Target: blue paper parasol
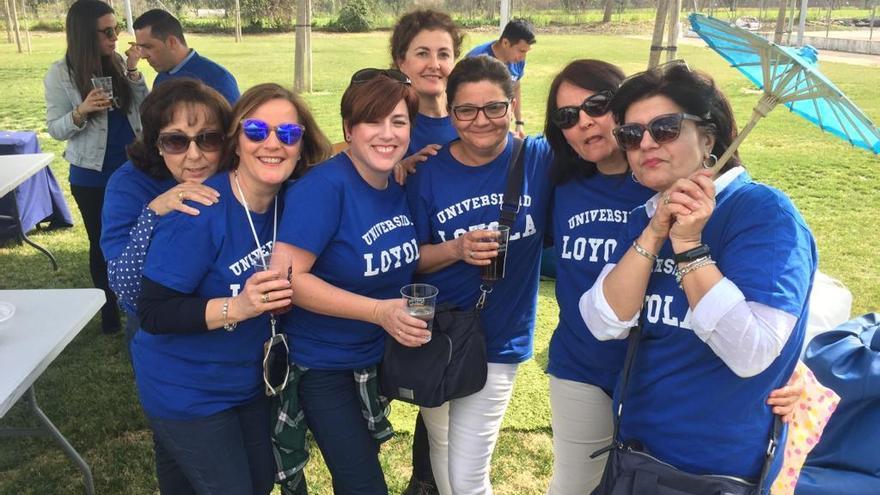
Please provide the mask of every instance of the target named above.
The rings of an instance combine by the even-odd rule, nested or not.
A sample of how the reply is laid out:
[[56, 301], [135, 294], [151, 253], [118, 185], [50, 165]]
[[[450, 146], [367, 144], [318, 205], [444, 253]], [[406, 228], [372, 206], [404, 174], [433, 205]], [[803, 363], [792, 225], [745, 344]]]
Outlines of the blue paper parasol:
[[764, 93], [753, 111], [752, 117], [726, 152], [718, 161], [717, 168], [722, 167], [758, 121], [769, 113], [777, 104], [782, 103], [795, 113], [815, 124], [824, 131], [829, 132], [849, 142], [853, 145], [880, 154], [880, 132], [867, 116], [846, 97], [831, 81], [821, 74], [816, 66], [816, 50], [809, 45], [798, 49], [777, 45], [756, 34], [711, 17], [699, 14], [691, 14], [689, 18], [693, 30], [714, 50], [742, 73]]

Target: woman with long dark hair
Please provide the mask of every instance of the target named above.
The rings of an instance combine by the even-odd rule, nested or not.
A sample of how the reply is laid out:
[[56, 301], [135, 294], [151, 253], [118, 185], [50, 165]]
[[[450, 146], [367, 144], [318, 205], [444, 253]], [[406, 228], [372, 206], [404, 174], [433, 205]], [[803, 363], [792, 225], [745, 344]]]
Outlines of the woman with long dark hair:
[[148, 91], [142, 75], [135, 68], [140, 55], [135, 47], [128, 49], [125, 59], [116, 52], [117, 36], [120, 30], [113, 9], [107, 4], [98, 0], [78, 0], [69, 9], [66, 20], [67, 49], [64, 57], [51, 66], [44, 80], [48, 132], [55, 139], [68, 141], [63, 157], [70, 163], [70, 178], [71, 192], [81, 213], [89, 241], [89, 266], [93, 284], [104, 291], [107, 301], [102, 309], [102, 332], [111, 334], [120, 330], [120, 320], [116, 299], [107, 282], [107, 266], [99, 245], [101, 230], [101, 216], [106, 185], [112, 173], [127, 161], [126, 148], [141, 131], [139, 108]]

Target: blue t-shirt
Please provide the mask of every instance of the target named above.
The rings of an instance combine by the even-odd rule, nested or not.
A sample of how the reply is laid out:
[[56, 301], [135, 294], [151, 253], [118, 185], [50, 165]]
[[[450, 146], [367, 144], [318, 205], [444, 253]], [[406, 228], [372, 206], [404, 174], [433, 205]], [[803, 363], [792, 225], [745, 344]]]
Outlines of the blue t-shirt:
[[153, 84], [154, 90], [162, 81], [177, 77], [186, 77], [198, 79], [208, 86], [216, 90], [227, 99], [230, 104], [235, 104], [240, 96], [240, 92], [235, 78], [228, 70], [216, 63], [200, 55], [193, 49], [181, 67], [176, 67], [170, 71], [158, 73]]
[[[668, 240], [661, 250], [647, 288], [643, 311], [644, 329], [626, 398], [626, 407], [622, 417], [620, 435], [622, 440], [640, 439], [652, 454], [680, 469], [697, 474], [709, 473], [757, 479], [764, 459], [774, 419], [766, 400], [771, 391], [784, 385], [791, 376], [801, 348], [808, 312], [808, 298], [817, 264], [816, 246], [811, 232], [794, 206], [784, 194], [768, 186], [754, 182], [743, 172], [718, 194], [716, 208], [702, 232], [702, 242], [708, 245], [721, 273], [741, 290], [746, 300], [760, 303], [796, 316], [798, 320], [779, 356], [766, 370], [751, 378], [740, 378], [701, 340], [690, 329], [691, 313], [686, 296], [674, 279], [674, 255]], [[616, 263], [649, 222], [644, 205], [632, 212], [610, 262]]]
[[[494, 40], [476, 46], [469, 51], [466, 57], [474, 57], [484, 55], [494, 58], [497, 58], [491, 48], [495, 40]], [[524, 76], [524, 72], [526, 63], [524, 59], [523, 61], [506, 63], [508, 69], [514, 82], [520, 81]]]
[[[268, 314], [237, 323], [237, 328], [230, 332], [219, 329], [197, 334], [152, 334], [139, 330], [132, 340], [131, 351], [137, 385], [144, 410], [150, 417], [181, 420], [208, 416], [253, 400], [262, 394], [262, 368], [263, 344], [271, 334]], [[208, 207], [191, 201], [187, 204], [199, 210], [199, 215], [193, 216], [173, 211], [159, 221], [146, 260], [144, 276], [173, 290], [207, 298], [232, 297], [238, 294], [255, 271], [254, 266], [260, 259], [260, 250], [265, 254], [271, 253], [274, 215], [272, 205], [266, 213], [250, 213], [261, 245], [257, 248], [244, 208], [233, 195], [228, 174], [218, 174], [203, 182], [220, 193], [219, 203]]]
[[85, 187], [93, 187], [102, 188], [106, 186], [112, 174], [128, 161], [126, 147], [134, 141], [136, 137], [130, 123], [126, 112], [119, 109], [107, 110], [107, 138], [104, 159], [100, 171], [88, 169], [71, 164], [69, 182], [73, 185]]
[[[543, 138], [528, 137], [524, 143], [524, 180], [520, 208], [510, 235], [504, 279], [496, 282], [481, 316], [486, 334], [488, 361], [498, 363], [518, 363], [530, 358], [533, 350], [533, 335], [538, 289], [540, 258], [551, 196], [551, 188], [548, 171], [552, 158], [550, 147]], [[451, 155], [449, 146], [444, 146], [437, 155], [428, 159], [407, 182], [407, 190], [420, 244], [437, 244], [457, 238], [470, 230], [483, 229], [499, 221], [512, 150], [512, 135], [505, 149], [493, 162], [475, 167], [462, 164]], [[438, 303], [449, 302], [462, 309], [473, 309], [480, 293], [480, 268], [460, 261], [438, 271], [417, 276], [419, 280], [439, 288]]]
[[431, 117], [418, 113], [413, 124], [410, 137], [410, 144], [407, 152], [407, 156], [413, 155], [426, 146], [432, 144], [444, 145], [458, 138], [457, 132], [452, 124], [450, 116], [442, 117]]
[[[130, 240], [131, 229], [135, 226], [145, 206], [158, 196], [177, 184], [176, 180], [172, 178], [161, 180], [155, 179], [138, 169], [129, 161], [117, 170], [111, 177], [106, 186], [104, 205], [102, 212], [102, 230], [100, 243], [105, 259], [109, 261], [114, 260], [120, 256]], [[131, 314], [135, 314], [135, 308], [126, 305], [125, 309]], [[135, 273], [130, 275], [140, 277], [142, 273]]]
[[[316, 257], [311, 273], [329, 284], [353, 293], [376, 299], [401, 298], [400, 287], [410, 283], [418, 263], [419, 254], [415, 231], [403, 189], [391, 179], [384, 190], [377, 190], [364, 181], [347, 155], [340, 153], [316, 167], [290, 187], [286, 195], [287, 205], [279, 229], [278, 240], [313, 253]], [[380, 363], [383, 354], [385, 333], [381, 327], [367, 322], [322, 315], [295, 306], [283, 319], [283, 326], [291, 341], [291, 362], [311, 369], [342, 370], [365, 368]]]
[[599, 342], [586, 327], [578, 307], [580, 296], [591, 287], [616, 248], [616, 240], [632, 209], [641, 204], [654, 195], [653, 191], [635, 182], [629, 173], [621, 175], [609, 175], [597, 174], [591, 177], [579, 177], [557, 186], [554, 193], [552, 224], [555, 257], [557, 261], [556, 298], [559, 306], [559, 322], [549, 345], [548, 373], [558, 378], [596, 385], [612, 394], [624, 361], [626, 341]]

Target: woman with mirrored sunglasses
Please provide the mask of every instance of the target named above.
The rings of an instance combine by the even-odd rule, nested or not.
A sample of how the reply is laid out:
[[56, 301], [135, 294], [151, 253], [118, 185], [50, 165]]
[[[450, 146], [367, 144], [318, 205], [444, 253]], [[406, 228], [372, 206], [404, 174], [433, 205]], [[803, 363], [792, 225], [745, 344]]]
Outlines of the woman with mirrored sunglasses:
[[622, 416], [618, 441], [639, 443], [656, 458], [689, 473], [726, 475], [755, 482], [761, 474], [774, 420], [766, 397], [792, 375], [801, 346], [807, 314], [807, 301], [817, 263], [816, 246], [812, 234], [792, 202], [781, 192], [752, 180], [736, 155], [718, 171], [712, 168], [738, 132], [730, 105], [708, 76], [680, 66], [645, 72], [627, 80], [615, 95], [611, 109], [619, 125], [615, 134], [637, 181], [657, 193], [629, 215], [616, 241], [617, 247], [592, 288], [581, 297], [580, 306], [587, 327], [598, 340], [626, 339], [630, 328], [640, 321], [642, 336], [626, 395], [626, 410]]
[[[135, 68], [140, 54], [134, 46], [126, 52], [126, 59], [116, 52], [117, 22], [113, 9], [106, 3], [98, 0], [80, 0], [73, 3], [67, 13], [65, 30], [67, 42], [65, 56], [50, 67], [44, 79], [47, 131], [55, 139], [67, 142], [63, 156], [69, 163], [71, 193], [80, 211], [89, 241], [89, 269], [94, 286], [105, 291], [106, 301], [101, 314], [101, 327], [104, 334], [120, 331], [121, 325], [116, 298], [107, 281], [107, 266], [100, 247], [101, 217], [106, 185], [113, 172], [127, 161], [125, 148], [141, 133], [139, 106], [148, 93], [144, 79]], [[97, 76], [112, 80], [112, 97], [92, 83]]]
[[193, 79], [183, 78], [167, 87], [158, 88], [145, 99], [142, 114], [143, 134], [128, 148], [130, 159], [108, 181], [102, 215], [101, 247], [108, 266], [107, 273], [109, 284], [127, 315], [126, 328], [126, 344], [139, 327], [136, 305], [139, 296], [144, 260], [158, 220], [174, 210], [195, 216], [200, 212], [187, 202], [196, 202], [208, 207], [217, 202], [217, 191], [200, 183], [217, 172], [225, 139], [225, 130], [230, 124], [230, 106], [216, 91]]
[[[393, 167], [405, 154], [418, 101], [410, 85], [392, 73], [359, 71], [342, 96], [341, 113], [347, 149], [319, 165], [288, 189], [272, 266], [291, 267], [295, 287], [292, 310], [281, 322], [291, 344], [290, 379], [280, 398], [278, 424], [274, 437], [280, 464], [278, 469], [286, 493], [302, 493], [301, 468], [307, 458], [304, 426], [311, 431], [331, 475], [335, 494], [382, 495], [389, 493], [378, 457], [380, 444], [392, 436], [387, 402], [379, 396], [376, 369], [382, 358], [386, 336], [408, 346], [421, 346], [429, 336], [425, 322], [408, 315], [399, 288], [410, 283], [419, 258], [414, 228], [403, 189], [391, 177]], [[301, 414], [306, 423], [285, 421]]]
[[[272, 490], [275, 466], [270, 437], [270, 402], [264, 385], [264, 344], [271, 338], [271, 313], [289, 307], [293, 290], [286, 274], [268, 269], [283, 205], [282, 189], [290, 178], [301, 175], [308, 165], [327, 157], [329, 145], [301, 98], [277, 84], [260, 84], [246, 91], [235, 104], [221, 152], [220, 172], [204, 181], [204, 186], [218, 192], [211, 206], [183, 198], [198, 214], [174, 210], [158, 222], [145, 262], [138, 308], [142, 326], [132, 340], [131, 353], [140, 400], [154, 435], [160, 488], [163, 493], [194, 493], [267, 494]], [[164, 129], [157, 140], [165, 160], [186, 141], [187, 153], [193, 155], [214, 144], [206, 129]], [[188, 109], [190, 123], [199, 119], [195, 108]], [[166, 137], [180, 130], [185, 136]]]
[[[407, 193], [414, 216], [421, 252], [418, 280], [439, 287], [438, 303], [450, 303], [462, 309], [472, 309], [481, 293], [481, 267], [490, 263], [497, 254], [498, 245], [488, 227], [499, 223], [501, 201], [506, 186], [514, 142], [509, 130], [511, 117], [510, 106], [514, 93], [510, 76], [504, 64], [487, 56], [461, 60], [450, 74], [447, 86], [447, 102], [453, 123], [460, 138], [444, 146], [424, 163], [407, 182]], [[462, 494], [491, 493], [489, 474], [491, 457], [511, 394], [518, 364], [531, 357], [541, 251], [551, 192], [549, 177], [550, 151], [544, 139], [527, 138], [523, 143], [524, 183], [519, 210], [511, 229], [504, 279], [495, 282], [481, 315], [487, 344], [488, 378], [482, 390], [470, 396], [452, 400], [438, 408], [420, 408], [429, 433], [432, 466], [440, 494]]]

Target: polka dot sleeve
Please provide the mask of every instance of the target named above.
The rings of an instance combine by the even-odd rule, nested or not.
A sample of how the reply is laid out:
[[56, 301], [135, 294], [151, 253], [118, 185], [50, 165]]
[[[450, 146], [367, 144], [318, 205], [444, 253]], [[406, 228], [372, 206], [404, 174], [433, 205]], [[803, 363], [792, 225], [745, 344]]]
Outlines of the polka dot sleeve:
[[116, 294], [122, 307], [131, 312], [136, 312], [136, 304], [141, 288], [141, 278], [148, 247], [159, 216], [146, 205], [141, 213], [135, 226], [131, 229], [128, 242], [120, 256], [114, 260], [108, 261], [108, 277], [110, 287]]

